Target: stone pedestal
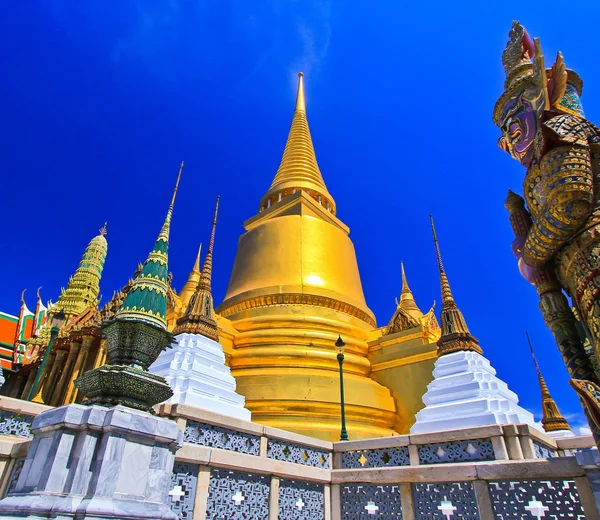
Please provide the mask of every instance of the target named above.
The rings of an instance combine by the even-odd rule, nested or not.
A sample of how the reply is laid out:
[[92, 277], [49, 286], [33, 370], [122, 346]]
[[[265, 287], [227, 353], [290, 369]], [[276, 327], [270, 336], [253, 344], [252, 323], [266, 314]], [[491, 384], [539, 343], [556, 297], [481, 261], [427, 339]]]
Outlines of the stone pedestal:
[[199, 334], [181, 333], [175, 337], [176, 342], [171, 349], [164, 350], [150, 368], [151, 372], [165, 378], [173, 391], [173, 396], [166, 402], [174, 404], [187, 404], [214, 412], [248, 421], [251, 421], [251, 412], [245, 408], [245, 397], [236, 393], [236, 382], [226, 364], [222, 346], [215, 341]]
[[470, 351], [461, 351], [440, 356], [436, 361], [433, 373], [434, 379], [429, 385], [423, 399], [425, 407], [417, 413], [415, 422], [410, 431], [411, 435], [497, 424], [528, 424], [535, 428], [540, 429], [531, 413], [518, 405], [518, 396], [508, 388], [507, 384], [496, 377], [496, 372], [487, 359], [478, 353]]
[[168, 494], [176, 450], [182, 445], [182, 433], [173, 421], [121, 406], [110, 408], [74, 404], [46, 411], [35, 418], [32, 428], [34, 436], [14, 492], [0, 502], [0, 518], [109, 519], [177, 519], [167, 506]]

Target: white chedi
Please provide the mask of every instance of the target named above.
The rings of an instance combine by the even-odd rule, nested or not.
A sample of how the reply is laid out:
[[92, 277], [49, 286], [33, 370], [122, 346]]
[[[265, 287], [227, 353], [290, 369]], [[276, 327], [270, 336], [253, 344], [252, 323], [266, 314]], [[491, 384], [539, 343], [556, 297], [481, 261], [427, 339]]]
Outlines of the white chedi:
[[518, 405], [518, 396], [508, 388], [507, 384], [496, 376], [496, 371], [491, 365], [489, 360], [479, 353], [472, 351], [459, 351], [441, 356], [436, 360], [433, 373], [434, 379], [429, 385], [423, 399], [425, 407], [417, 413], [416, 420], [410, 431], [411, 434], [427, 433], [489, 425], [528, 424], [535, 428], [540, 429], [532, 413]]
[[218, 342], [199, 334], [181, 333], [176, 336], [172, 348], [164, 350], [150, 368], [151, 373], [164, 376], [174, 392], [173, 396], [166, 402], [173, 404], [185, 404], [244, 420], [251, 420], [251, 412], [245, 408], [245, 398], [236, 392], [236, 383], [226, 362], [222, 347]]

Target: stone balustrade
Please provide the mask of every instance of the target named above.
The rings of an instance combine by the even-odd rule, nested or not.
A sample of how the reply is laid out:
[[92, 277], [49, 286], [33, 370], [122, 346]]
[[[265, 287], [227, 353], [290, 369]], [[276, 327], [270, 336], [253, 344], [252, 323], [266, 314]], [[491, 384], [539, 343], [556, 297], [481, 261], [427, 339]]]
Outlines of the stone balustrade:
[[[490, 426], [445, 432], [332, 443], [182, 405], [163, 404], [156, 407], [158, 415], [173, 419], [184, 433], [184, 445], [177, 453], [169, 495], [170, 507], [180, 518], [192, 520], [242, 518], [265, 519], [324, 520], [382, 518], [401, 518], [408, 520], [459, 518], [478, 520], [526, 516], [541, 511], [550, 517], [600, 520], [587, 472], [574, 456], [595, 450], [592, 436], [553, 439], [528, 425]], [[9, 426], [16, 416], [29, 420], [49, 407], [3, 397], [0, 401], [0, 494], [5, 496], [14, 485], [29, 445], [27, 428]]]

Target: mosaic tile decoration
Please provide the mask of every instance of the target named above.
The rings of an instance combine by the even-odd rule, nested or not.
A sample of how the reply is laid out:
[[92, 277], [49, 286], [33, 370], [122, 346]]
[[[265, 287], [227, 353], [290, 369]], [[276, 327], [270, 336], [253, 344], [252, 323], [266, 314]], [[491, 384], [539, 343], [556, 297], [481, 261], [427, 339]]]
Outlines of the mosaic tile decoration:
[[324, 496], [323, 485], [302, 481], [281, 479], [279, 487], [279, 497], [278, 501], [279, 507], [278, 520], [324, 520], [325, 516], [324, 505]]
[[541, 443], [534, 440], [533, 442], [535, 454], [536, 458], [546, 459], [556, 457], [558, 456], [557, 450], [551, 448]]
[[410, 465], [410, 460], [408, 446], [400, 447], [377, 449], [371, 449], [350, 451], [341, 453], [341, 468], [349, 468], [356, 469], [374, 467], [382, 467], [405, 466]]
[[33, 416], [10, 412], [4, 411], [0, 411], [0, 435], [23, 437], [31, 439], [33, 436], [31, 432], [31, 428], [34, 417]]
[[571, 480], [541, 479], [537, 480], [520, 480], [489, 482], [489, 488], [496, 520], [529, 519], [559, 520], [563, 519], [585, 520], [585, 516], [575, 482]]
[[341, 487], [341, 496], [342, 518], [345, 520], [362, 520], [375, 518], [378, 520], [393, 520], [402, 519], [402, 512], [399, 486], [388, 484], [383, 485], [369, 484], [346, 484]]
[[206, 520], [268, 520], [269, 508], [270, 478], [266, 476], [245, 473], [213, 468], [211, 472]]
[[325, 451], [301, 445], [273, 439], [269, 439], [267, 446], [267, 457], [272, 459], [290, 462], [304, 465], [326, 469], [330, 468], [330, 453]]
[[471, 482], [447, 482], [443, 483], [413, 483], [413, 499], [416, 520], [449, 520], [454, 518], [464, 520], [479, 520], [480, 518], [475, 492]]
[[211, 425], [199, 423], [188, 419], [184, 434], [184, 442], [205, 446], [223, 449], [258, 456], [260, 453], [260, 436], [253, 435]]
[[495, 456], [492, 443], [490, 439], [472, 439], [474, 440], [447, 442], [422, 445], [418, 445], [419, 460], [421, 465], [430, 464], [438, 464], [462, 462], [488, 461], [495, 460]]
[[185, 463], [176, 461], [174, 465], [168, 501], [170, 507], [173, 512], [177, 514], [179, 519], [186, 520], [192, 520], [198, 477], [198, 465]]

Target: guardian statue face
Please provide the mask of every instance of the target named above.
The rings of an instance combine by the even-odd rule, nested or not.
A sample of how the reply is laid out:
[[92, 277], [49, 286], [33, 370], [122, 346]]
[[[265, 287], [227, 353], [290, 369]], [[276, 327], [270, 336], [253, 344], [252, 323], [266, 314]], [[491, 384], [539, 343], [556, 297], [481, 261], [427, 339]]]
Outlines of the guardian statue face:
[[506, 101], [501, 109], [499, 125], [502, 134], [498, 141], [499, 147], [508, 153], [526, 167], [530, 166], [534, 152], [534, 144], [539, 128], [539, 116], [543, 109], [543, 97], [532, 87], [526, 87], [516, 93]]

